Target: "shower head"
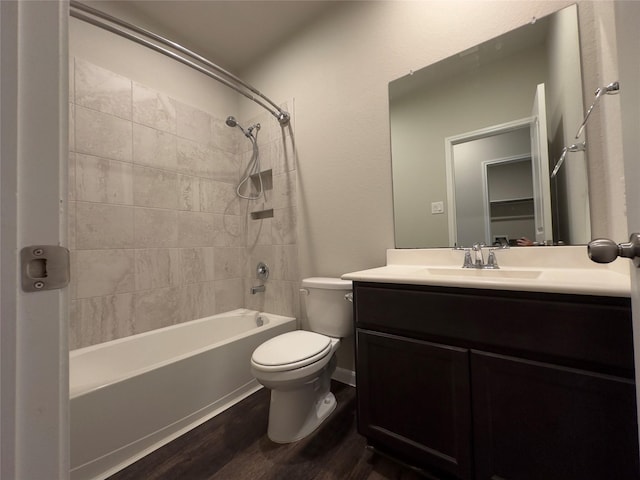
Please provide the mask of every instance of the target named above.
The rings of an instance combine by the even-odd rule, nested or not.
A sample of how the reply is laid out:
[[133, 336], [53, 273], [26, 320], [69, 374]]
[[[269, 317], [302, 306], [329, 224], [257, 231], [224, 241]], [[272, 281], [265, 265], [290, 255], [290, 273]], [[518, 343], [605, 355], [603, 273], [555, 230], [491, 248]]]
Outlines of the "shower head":
[[254, 129], [259, 130], [261, 125], [258, 123], [253, 125], [246, 130], [241, 126], [233, 116], [228, 116], [225, 122], [227, 126], [232, 127], [238, 127], [243, 133], [243, 134], [249, 138], [253, 138], [252, 133]]

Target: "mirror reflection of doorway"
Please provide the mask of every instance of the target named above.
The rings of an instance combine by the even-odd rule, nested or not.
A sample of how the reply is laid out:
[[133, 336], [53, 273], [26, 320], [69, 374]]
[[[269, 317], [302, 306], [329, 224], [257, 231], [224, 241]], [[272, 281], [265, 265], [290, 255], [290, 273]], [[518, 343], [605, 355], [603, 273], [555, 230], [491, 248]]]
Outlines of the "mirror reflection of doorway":
[[[532, 243], [544, 244], [551, 240], [552, 231], [550, 186], [549, 182], [544, 84], [539, 84], [536, 90], [530, 117], [492, 126], [479, 130], [445, 138], [449, 232], [450, 238], [456, 246], [468, 246], [482, 241], [487, 245], [508, 243], [514, 246], [519, 238], [524, 237]], [[489, 198], [489, 180], [495, 176], [493, 192], [510, 188], [519, 189], [520, 193], [496, 193], [493, 199]], [[514, 179], [508, 178], [507, 171], [521, 176]], [[503, 188], [497, 178], [502, 178]]]
[[485, 243], [496, 245], [509, 245], [514, 246], [519, 238], [524, 237], [530, 239], [535, 238], [535, 215], [531, 155], [522, 155], [510, 158], [491, 160], [483, 162], [483, 189], [485, 229]]

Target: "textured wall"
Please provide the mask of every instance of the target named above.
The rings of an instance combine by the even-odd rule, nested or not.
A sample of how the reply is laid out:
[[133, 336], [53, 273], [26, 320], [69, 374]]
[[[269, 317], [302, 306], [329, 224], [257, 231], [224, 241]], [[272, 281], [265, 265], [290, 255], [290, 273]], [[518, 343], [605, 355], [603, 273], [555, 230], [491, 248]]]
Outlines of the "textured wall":
[[[266, 193], [267, 204], [239, 200], [234, 189], [250, 158], [245, 149], [252, 144], [238, 130], [225, 126], [224, 113], [211, 114], [77, 57], [71, 65], [70, 212], [70, 231], [73, 273], [70, 348], [77, 348], [246, 306], [245, 292], [252, 280], [254, 257], [271, 262], [273, 272], [267, 293], [252, 297], [252, 305], [266, 308], [275, 313], [296, 314], [292, 293], [298, 290], [295, 241], [295, 193], [294, 158], [285, 147], [290, 137], [278, 127], [268, 128], [268, 122], [259, 136], [264, 168], [271, 171], [271, 187]], [[252, 221], [250, 211], [273, 207], [274, 218]]]

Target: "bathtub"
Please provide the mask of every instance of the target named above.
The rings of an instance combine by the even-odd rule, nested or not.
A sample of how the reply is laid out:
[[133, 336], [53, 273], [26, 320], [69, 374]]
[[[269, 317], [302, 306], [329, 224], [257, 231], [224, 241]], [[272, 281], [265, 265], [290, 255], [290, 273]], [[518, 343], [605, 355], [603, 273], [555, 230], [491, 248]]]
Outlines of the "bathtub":
[[269, 338], [297, 329], [295, 318], [240, 309], [76, 350], [70, 352], [70, 431], [72, 480], [105, 478], [226, 409], [260, 388], [250, 372], [250, 358], [254, 349]]

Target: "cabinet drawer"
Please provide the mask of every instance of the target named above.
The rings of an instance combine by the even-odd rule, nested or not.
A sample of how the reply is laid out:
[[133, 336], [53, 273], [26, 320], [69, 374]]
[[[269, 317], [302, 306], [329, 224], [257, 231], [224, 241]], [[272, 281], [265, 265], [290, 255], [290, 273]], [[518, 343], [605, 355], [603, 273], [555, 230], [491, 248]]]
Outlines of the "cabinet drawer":
[[375, 284], [356, 282], [354, 288], [355, 314], [356, 325], [361, 328], [371, 328], [391, 333], [408, 334], [414, 337], [470, 348], [475, 348], [520, 356], [629, 377], [633, 377], [633, 353], [630, 299], [618, 298], [436, 287]]

